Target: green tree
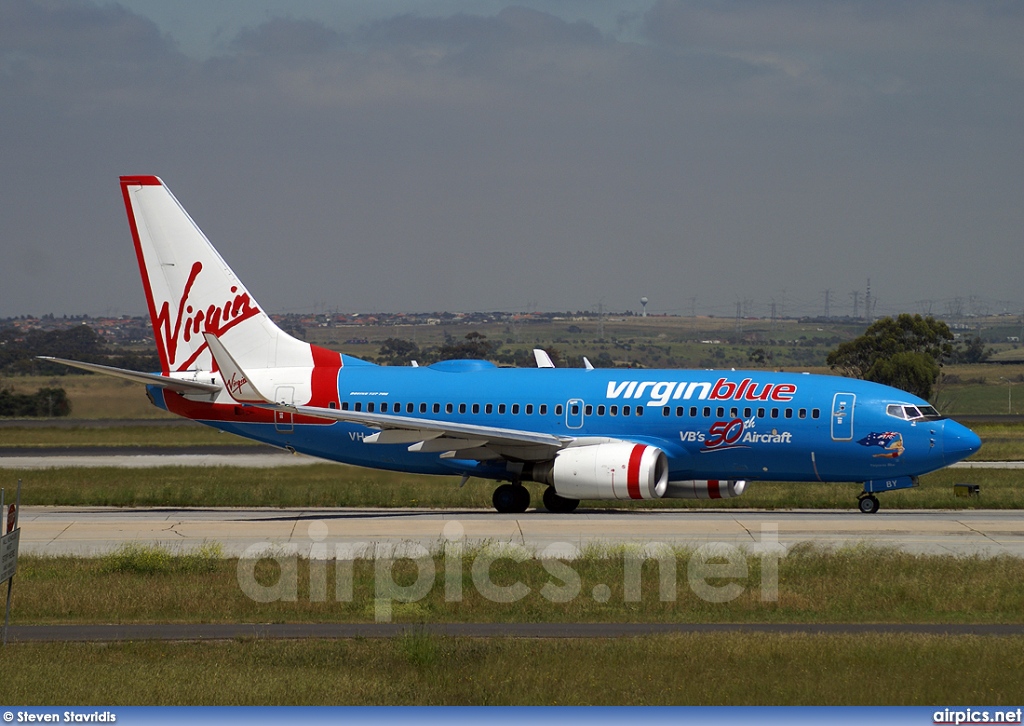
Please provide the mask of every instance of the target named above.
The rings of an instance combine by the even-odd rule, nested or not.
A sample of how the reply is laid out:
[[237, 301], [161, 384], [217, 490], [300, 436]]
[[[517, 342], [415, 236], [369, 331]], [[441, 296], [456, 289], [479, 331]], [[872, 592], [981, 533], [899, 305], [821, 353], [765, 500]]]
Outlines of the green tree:
[[387, 338], [383, 342], [379, 350], [379, 355], [378, 362], [387, 365], [409, 365], [413, 359], [419, 359], [420, 353], [418, 345], [412, 341], [396, 338]]
[[959, 363], [973, 364], [985, 362], [995, 351], [991, 348], [985, 349], [984, 342], [980, 336], [975, 336], [962, 345], [958, 345], [954, 353], [954, 362]]
[[952, 334], [946, 324], [933, 318], [919, 315], [902, 314], [895, 318], [888, 317], [876, 321], [860, 337], [840, 345], [828, 355], [827, 361], [831, 368], [846, 375], [897, 387], [925, 399], [931, 398], [932, 389], [938, 378], [941, 364], [953, 355]]
[[464, 341], [458, 341], [446, 334], [445, 342], [438, 350], [438, 360], [463, 359], [490, 359], [495, 353], [500, 344], [486, 340], [487, 336], [474, 331], [465, 335]]

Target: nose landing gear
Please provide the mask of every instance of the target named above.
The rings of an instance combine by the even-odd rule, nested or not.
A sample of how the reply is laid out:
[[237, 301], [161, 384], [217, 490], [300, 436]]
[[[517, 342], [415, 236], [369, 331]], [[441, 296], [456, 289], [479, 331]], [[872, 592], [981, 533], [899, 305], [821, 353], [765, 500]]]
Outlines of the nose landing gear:
[[858, 507], [861, 513], [872, 514], [877, 512], [880, 506], [877, 497], [866, 492], [862, 492], [858, 497]]
[[918, 486], [918, 478], [914, 476], [901, 476], [888, 479], [867, 480], [864, 484], [864, 490], [858, 496], [858, 509], [864, 514], [875, 514], [879, 509], [879, 502], [875, 494], [882, 492], [914, 487]]

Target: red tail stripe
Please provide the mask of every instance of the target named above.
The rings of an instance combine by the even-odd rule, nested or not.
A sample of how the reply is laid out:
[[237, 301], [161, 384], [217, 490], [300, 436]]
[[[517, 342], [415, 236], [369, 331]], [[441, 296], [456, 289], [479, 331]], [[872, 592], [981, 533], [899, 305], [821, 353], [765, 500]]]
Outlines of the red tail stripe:
[[315, 345], [310, 345], [314, 364], [311, 380], [312, 395], [308, 405], [327, 408], [331, 402], [338, 403], [338, 371], [343, 366], [340, 353], [322, 348]]
[[138, 229], [128, 188], [134, 185], [159, 185], [159, 180], [155, 177], [145, 177], [125, 176], [120, 178], [122, 193], [142, 279], [144, 291], [146, 297], [163, 374], [167, 375], [170, 371], [170, 362], [161, 333], [157, 326], [157, 311], [144, 256]]
[[629, 461], [627, 471], [627, 490], [631, 499], [641, 499], [642, 497], [640, 486], [640, 472], [642, 456], [647, 446], [638, 444], [632, 450]]

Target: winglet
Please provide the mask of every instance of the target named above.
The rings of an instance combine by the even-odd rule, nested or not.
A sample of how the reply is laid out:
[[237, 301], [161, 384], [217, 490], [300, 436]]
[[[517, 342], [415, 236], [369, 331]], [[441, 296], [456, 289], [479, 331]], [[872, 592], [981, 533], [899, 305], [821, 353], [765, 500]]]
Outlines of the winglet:
[[583, 360], [585, 369], [588, 370], [594, 370], [594, 366], [592, 364], [586, 356], [583, 356]]
[[555, 368], [555, 366], [547, 352], [543, 349], [539, 348], [535, 348], [533, 351], [538, 368]]
[[221, 373], [226, 389], [234, 400], [240, 403], [273, 403], [272, 399], [265, 396], [258, 390], [215, 334], [208, 332], [204, 333], [209, 349]]

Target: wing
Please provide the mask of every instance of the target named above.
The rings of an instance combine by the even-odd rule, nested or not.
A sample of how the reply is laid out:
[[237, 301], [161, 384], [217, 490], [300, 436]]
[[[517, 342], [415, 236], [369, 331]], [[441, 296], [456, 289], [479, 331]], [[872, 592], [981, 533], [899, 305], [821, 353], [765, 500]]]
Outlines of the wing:
[[225, 380], [237, 381], [237, 385], [227, 386], [229, 393], [241, 403], [254, 403], [266, 408], [321, 418], [360, 424], [380, 431], [362, 440], [369, 444], [408, 444], [409, 451], [440, 454], [442, 458], [486, 460], [505, 459], [516, 461], [541, 461], [552, 458], [557, 451], [580, 443], [578, 438], [511, 429], [428, 419], [398, 415], [362, 412], [276, 402], [260, 390], [253, 377], [243, 370], [217, 336], [211, 333], [205, 333], [209, 348]]

